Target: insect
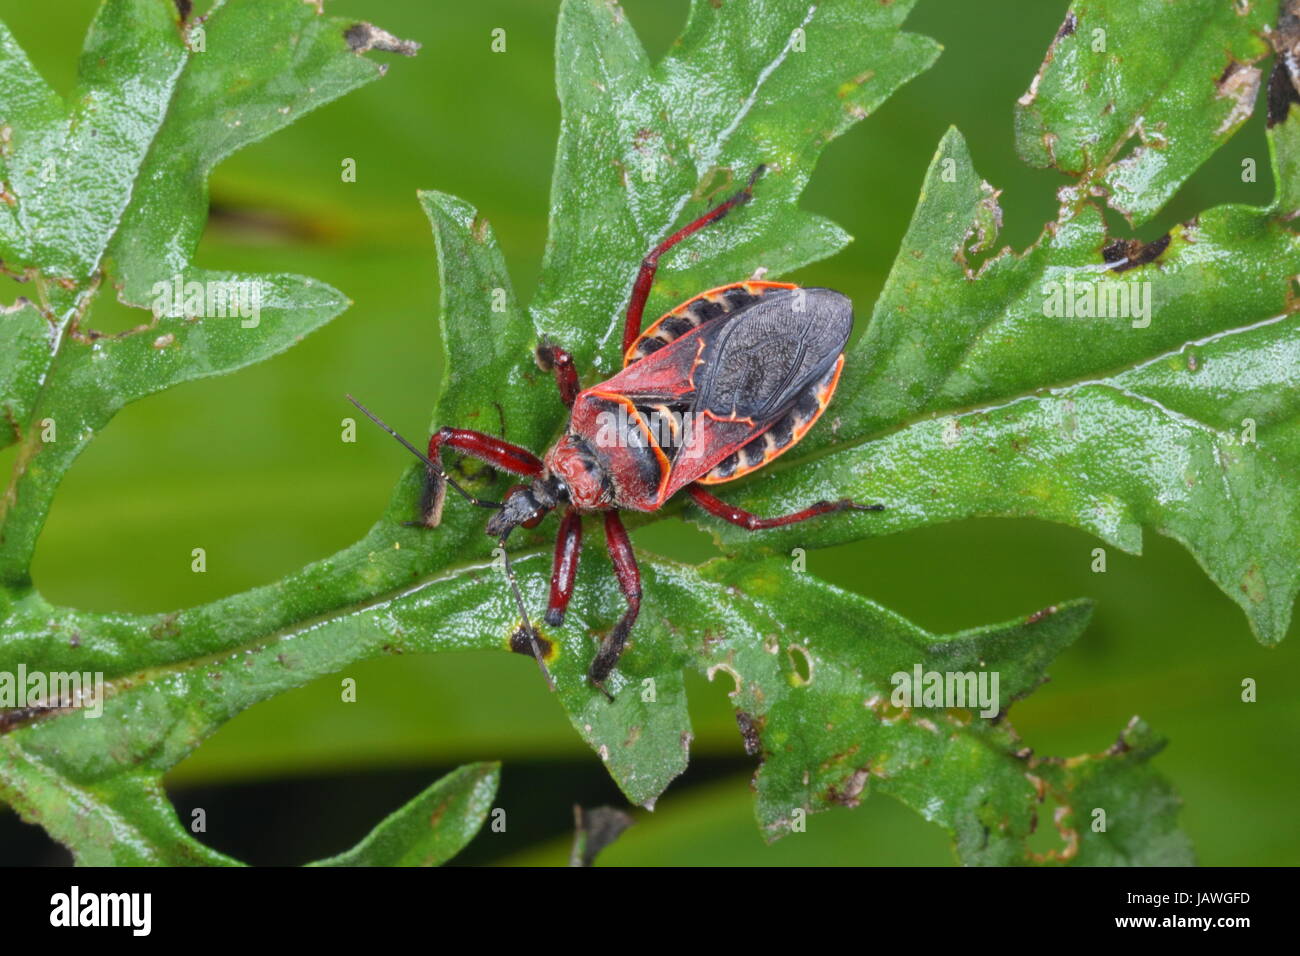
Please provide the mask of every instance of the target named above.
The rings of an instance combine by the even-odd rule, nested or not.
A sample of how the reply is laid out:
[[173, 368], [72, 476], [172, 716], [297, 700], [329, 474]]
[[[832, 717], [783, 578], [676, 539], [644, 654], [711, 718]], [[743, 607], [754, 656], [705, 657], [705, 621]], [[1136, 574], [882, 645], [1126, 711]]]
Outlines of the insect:
[[[543, 457], [489, 434], [446, 426], [431, 436], [426, 456], [350, 397], [356, 406], [426, 463], [428, 479], [423, 525], [438, 525], [448, 485], [472, 504], [496, 510], [485, 528], [503, 547], [515, 527], [535, 527], [551, 510], [562, 509], [544, 622], [560, 627], [573, 592], [582, 541], [582, 516], [601, 512], [606, 542], [627, 608], [601, 644], [588, 670], [588, 680], [602, 692], [626, 645], [641, 606], [642, 592], [639, 570], [620, 511], [654, 512], [683, 489], [705, 512], [752, 531], [789, 525], [832, 512], [883, 509], [845, 499], [818, 502], [792, 514], [763, 518], [723, 502], [707, 489], [754, 472], [798, 443], [826, 409], [838, 383], [853, 319], [850, 299], [833, 290], [754, 280], [724, 285], [691, 298], [642, 331], [643, 312], [662, 254], [749, 201], [765, 167], [757, 167], [742, 190], [652, 248], [641, 264], [624, 317], [623, 368], [611, 378], [583, 390], [570, 353], [546, 342], [536, 348], [537, 365], [554, 374], [562, 402], [571, 410], [568, 427]], [[475, 498], [447, 474], [440, 456], [449, 448], [531, 481], [511, 489], [502, 503]], [[522, 632], [548, 681], [554, 688], [507, 555], [505, 569], [523, 623]]]

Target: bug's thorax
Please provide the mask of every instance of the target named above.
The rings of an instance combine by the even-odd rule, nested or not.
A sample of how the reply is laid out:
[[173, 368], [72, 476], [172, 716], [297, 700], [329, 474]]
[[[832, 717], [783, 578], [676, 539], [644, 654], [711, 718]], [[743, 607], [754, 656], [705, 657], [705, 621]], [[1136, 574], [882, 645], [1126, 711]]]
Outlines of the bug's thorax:
[[544, 458], [545, 474], [559, 480], [566, 490], [569, 502], [580, 510], [591, 511], [608, 509], [614, 505], [614, 489], [610, 478], [586, 439], [568, 431], [553, 445]]

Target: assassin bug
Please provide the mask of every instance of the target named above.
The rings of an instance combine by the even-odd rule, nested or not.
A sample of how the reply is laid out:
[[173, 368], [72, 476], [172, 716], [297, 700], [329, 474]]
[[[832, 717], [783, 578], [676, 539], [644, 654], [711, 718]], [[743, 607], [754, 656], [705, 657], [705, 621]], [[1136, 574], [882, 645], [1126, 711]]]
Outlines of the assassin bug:
[[[642, 331], [642, 315], [661, 255], [749, 200], [765, 166], [759, 166], [740, 191], [653, 248], [643, 260], [625, 313], [622, 370], [605, 381], [582, 390], [571, 355], [557, 346], [543, 342], [535, 352], [538, 366], [553, 373], [563, 402], [572, 411], [566, 431], [542, 458], [492, 435], [445, 426], [431, 437], [426, 456], [349, 396], [356, 406], [426, 463], [428, 476], [423, 525], [438, 525], [448, 484], [473, 505], [497, 509], [485, 528], [502, 546], [515, 527], [535, 527], [552, 509], [564, 508], [555, 549], [546, 624], [561, 626], [573, 591], [581, 546], [582, 515], [602, 511], [606, 541], [627, 608], [590, 663], [587, 679], [608, 696], [603, 684], [619, 660], [639, 612], [642, 594], [639, 570], [619, 511], [655, 512], [683, 488], [704, 511], [751, 531], [781, 527], [840, 510], [881, 510], [882, 505], [862, 505], [847, 499], [819, 502], [790, 514], [765, 519], [723, 502], [705, 488], [742, 477], [771, 461], [798, 443], [826, 409], [838, 382], [853, 318], [850, 300], [836, 291], [754, 279], [718, 287], [691, 298]], [[468, 493], [442, 468], [441, 453], [449, 448], [532, 481], [512, 488], [503, 502], [481, 500]], [[531, 650], [547, 679], [551, 680], [507, 556], [505, 568]]]

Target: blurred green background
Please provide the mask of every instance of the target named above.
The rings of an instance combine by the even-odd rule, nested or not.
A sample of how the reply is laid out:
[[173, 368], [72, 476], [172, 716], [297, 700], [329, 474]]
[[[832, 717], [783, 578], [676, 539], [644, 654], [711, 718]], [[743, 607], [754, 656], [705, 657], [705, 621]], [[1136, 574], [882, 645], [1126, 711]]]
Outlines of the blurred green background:
[[[359, 539], [383, 508], [406, 454], [374, 429], [348, 445], [339, 440], [347, 390], [362, 396], [405, 434], [424, 434], [441, 377], [434, 323], [438, 289], [432, 238], [414, 192], [433, 187], [472, 201], [493, 224], [521, 299], [532, 294], [543, 246], [558, 108], [552, 80], [556, 0], [328, 0], [329, 13], [366, 19], [425, 45], [414, 61], [389, 57], [389, 75], [226, 161], [212, 177], [213, 215], [196, 261], [205, 268], [300, 272], [334, 284], [356, 303], [342, 316], [284, 356], [236, 375], [185, 385], [128, 407], [80, 459], [63, 486], [40, 544], [33, 576], [51, 601], [97, 610], [166, 611], [266, 583]], [[1158, 764], [1185, 797], [1182, 819], [1204, 864], [1294, 864], [1300, 857], [1295, 817], [1300, 703], [1300, 639], [1269, 651], [1253, 640], [1244, 617], [1177, 544], [1151, 535], [1141, 559], [1110, 550], [1107, 573], [1090, 572], [1092, 538], [1069, 529], [1021, 520], [953, 524], [809, 554], [809, 570], [941, 632], [1003, 620], [1076, 595], [1098, 600], [1093, 626], [1052, 668], [1053, 680], [1011, 711], [1017, 730], [1041, 754], [1103, 750], [1135, 712], [1171, 739]], [[334, 677], [257, 706], [231, 722], [167, 778], [180, 812], [204, 806], [211, 845], [254, 863], [296, 863], [342, 850], [440, 773], [462, 761], [502, 758], [507, 833], [480, 833], [462, 862], [559, 863], [566, 860], [572, 803], [618, 802], [617, 792], [567, 722], [528, 659], [497, 653], [382, 659], [348, 671], [359, 683], [359, 702], [342, 705]], [[908, 26], [944, 43], [940, 61], [827, 151], [804, 201], [857, 237], [848, 251], [795, 277], [846, 291], [868, 316], [908, 222], [927, 162], [947, 125], [963, 130], [982, 176], [1004, 190], [1005, 243], [1025, 247], [1054, 215], [1059, 174], [1026, 168], [1013, 152], [1012, 106], [1035, 72], [1068, 4], [1062, 0], [922, 0]], [[629, 864], [951, 864], [946, 835], [885, 797], [811, 818], [808, 831], [766, 848], [752, 822], [747, 761], [722, 686], [691, 680], [693, 767], [601, 860]], [[1227, 202], [1266, 203], [1273, 195], [1260, 114], [1138, 235], [1149, 240], [1202, 208]], [[0, 12], [47, 80], [66, 93], [95, 0], [0, 1]], [[624, 0], [651, 54], [663, 53], [685, 21], [687, 0]], [[0, 863], [62, 862], [67, 855], [8, 811], [0, 811]], [[703, 558], [712, 552], [707, 536], [675, 520], [638, 531], [638, 545], [678, 557]], [[139, 315], [102, 302], [91, 323], [108, 331], [136, 324]], [[1260, 182], [1240, 182], [1241, 158], [1257, 158]], [[1259, 703], [1240, 703], [1242, 678], [1259, 681]], [[190, 550], [207, 548], [208, 573], [191, 573]], [[491, 30], [507, 29], [507, 53], [490, 52]], [[357, 182], [340, 182], [343, 158], [357, 160]]]

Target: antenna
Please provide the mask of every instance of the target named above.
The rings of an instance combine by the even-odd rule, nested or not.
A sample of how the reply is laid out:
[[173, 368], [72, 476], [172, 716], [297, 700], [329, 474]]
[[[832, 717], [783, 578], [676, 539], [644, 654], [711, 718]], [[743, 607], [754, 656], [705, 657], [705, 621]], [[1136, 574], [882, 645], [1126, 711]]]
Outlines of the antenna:
[[[436, 463], [374, 414], [351, 395], [347, 393], [346, 398], [374, 423], [389, 434], [425, 464], [427, 468], [453, 488], [472, 505], [496, 509], [502, 508], [502, 503], [477, 498], [466, 491]], [[555, 682], [547, 667], [537, 639], [537, 632], [530, 623], [524, 603], [505, 544], [509, 531], [499, 539], [507, 579], [529, 640], [533, 655], [551, 691], [557, 691]]]
[[445, 470], [384, 422], [352, 396], [347, 393], [346, 398], [374, 423], [389, 434], [424, 463], [430, 471], [448, 484], [472, 505], [476, 506], [496, 509], [501, 507], [502, 503], [477, 498], [469, 493], [448, 474]]

